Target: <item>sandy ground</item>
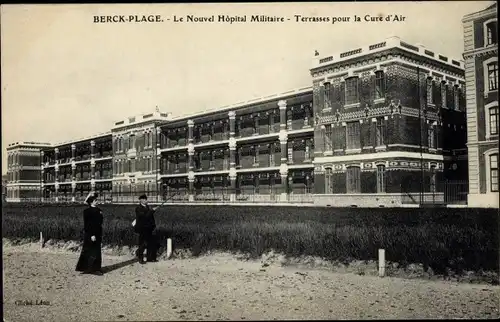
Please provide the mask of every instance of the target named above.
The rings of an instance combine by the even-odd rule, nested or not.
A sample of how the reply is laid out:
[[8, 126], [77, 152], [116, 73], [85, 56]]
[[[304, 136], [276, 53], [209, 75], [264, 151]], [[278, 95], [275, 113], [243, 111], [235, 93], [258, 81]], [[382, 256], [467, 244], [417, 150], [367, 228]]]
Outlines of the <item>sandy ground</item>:
[[113, 269], [101, 277], [81, 275], [73, 270], [79, 253], [18, 246], [3, 246], [4, 274], [4, 321], [62, 321], [191, 320], [259, 320], [286, 319], [400, 319], [433, 318], [499, 318], [500, 288], [496, 286], [412, 279], [384, 278], [334, 273], [324, 269], [309, 269], [271, 265], [264, 268], [260, 261], [241, 261], [231, 255], [223, 254], [206, 256], [194, 259], [174, 259], [141, 265], [135, 262], [130, 263], [131, 256], [114, 256], [104, 255], [103, 266]]

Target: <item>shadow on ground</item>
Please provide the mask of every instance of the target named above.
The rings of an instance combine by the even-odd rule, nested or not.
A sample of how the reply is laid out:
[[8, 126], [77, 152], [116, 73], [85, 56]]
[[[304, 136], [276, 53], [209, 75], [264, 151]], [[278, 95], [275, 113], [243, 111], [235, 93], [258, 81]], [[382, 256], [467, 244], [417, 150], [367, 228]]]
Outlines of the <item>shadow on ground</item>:
[[139, 261], [137, 260], [139, 259], [135, 258], [119, 263], [102, 267], [103, 274], [104, 273], [108, 273], [133, 264]]

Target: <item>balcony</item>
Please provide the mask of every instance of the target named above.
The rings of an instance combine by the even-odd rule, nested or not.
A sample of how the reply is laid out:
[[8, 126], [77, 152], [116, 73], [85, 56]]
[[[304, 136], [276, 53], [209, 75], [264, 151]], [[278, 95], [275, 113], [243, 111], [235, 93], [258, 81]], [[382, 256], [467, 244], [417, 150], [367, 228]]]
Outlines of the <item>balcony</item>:
[[172, 163], [168, 163], [161, 173], [161, 174], [165, 175], [172, 174], [182, 174], [186, 173], [188, 168], [187, 163], [188, 162], [182, 162], [178, 164]]
[[77, 173], [75, 179], [77, 181], [86, 181], [91, 180], [91, 176], [90, 173], [86, 172], [82, 173]]
[[94, 175], [95, 176], [95, 180], [106, 180], [111, 179], [113, 178], [112, 171], [110, 170], [108, 171], [101, 171], [103, 172], [96, 171]]
[[98, 159], [102, 158], [106, 158], [114, 156], [113, 155], [113, 151], [104, 151], [101, 153], [102, 152], [98, 152], [94, 154], [94, 158]]

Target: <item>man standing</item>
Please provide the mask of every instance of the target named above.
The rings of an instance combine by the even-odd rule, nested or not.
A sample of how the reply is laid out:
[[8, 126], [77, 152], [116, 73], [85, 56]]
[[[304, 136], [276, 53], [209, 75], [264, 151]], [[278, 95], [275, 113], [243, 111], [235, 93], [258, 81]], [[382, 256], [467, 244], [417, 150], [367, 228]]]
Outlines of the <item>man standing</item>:
[[135, 232], [139, 234], [138, 250], [137, 250], [136, 254], [141, 264], [145, 264], [144, 257], [144, 250], [148, 251], [147, 252], [147, 262], [157, 262], [157, 247], [155, 237], [153, 233], [156, 227], [154, 213], [158, 207], [150, 208], [148, 204], [146, 195], [141, 195], [139, 198], [140, 204], [136, 208], [136, 217]]

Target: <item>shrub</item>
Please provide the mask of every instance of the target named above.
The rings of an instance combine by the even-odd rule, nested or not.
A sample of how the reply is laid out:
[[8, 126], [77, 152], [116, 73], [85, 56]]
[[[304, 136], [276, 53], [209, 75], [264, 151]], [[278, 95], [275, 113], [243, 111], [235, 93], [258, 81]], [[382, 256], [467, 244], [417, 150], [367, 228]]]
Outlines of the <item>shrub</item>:
[[[451, 209], [446, 208], [432, 209], [389, 209], [285, 207], [198, 206], [194, 205], [176, 206], [169, 205], [158, 210], [156, 216], [158, 237], [163, 246], [168, 238], [174, 238], [176, 248], [190, 249], [195, 256], [211, 250], [243, 252], [255, 257], [272, 250], [291, 256], [308, 255], [346, 262], [352, 260], [376, 260], [379, 247], [386, 249], [387, 260], [402, 264], [421, 263], [435, 272], [445, 274], [450, 269], [458, 272], [474, 270], [498, 271], [499, 261], [498, 228], [498, 212], [493, 209]], [[81, 241], [84, 205], [32, 205], [10, 204], [3, 208], [3, 237], [38, 239], [40, 230], [48, 239]], [[137, 238], [132, 229], [131, 222], [135, 217], [133, 205], [101, 205], [105, 214], [103, 243], [110, 246], [134, 246]]]

